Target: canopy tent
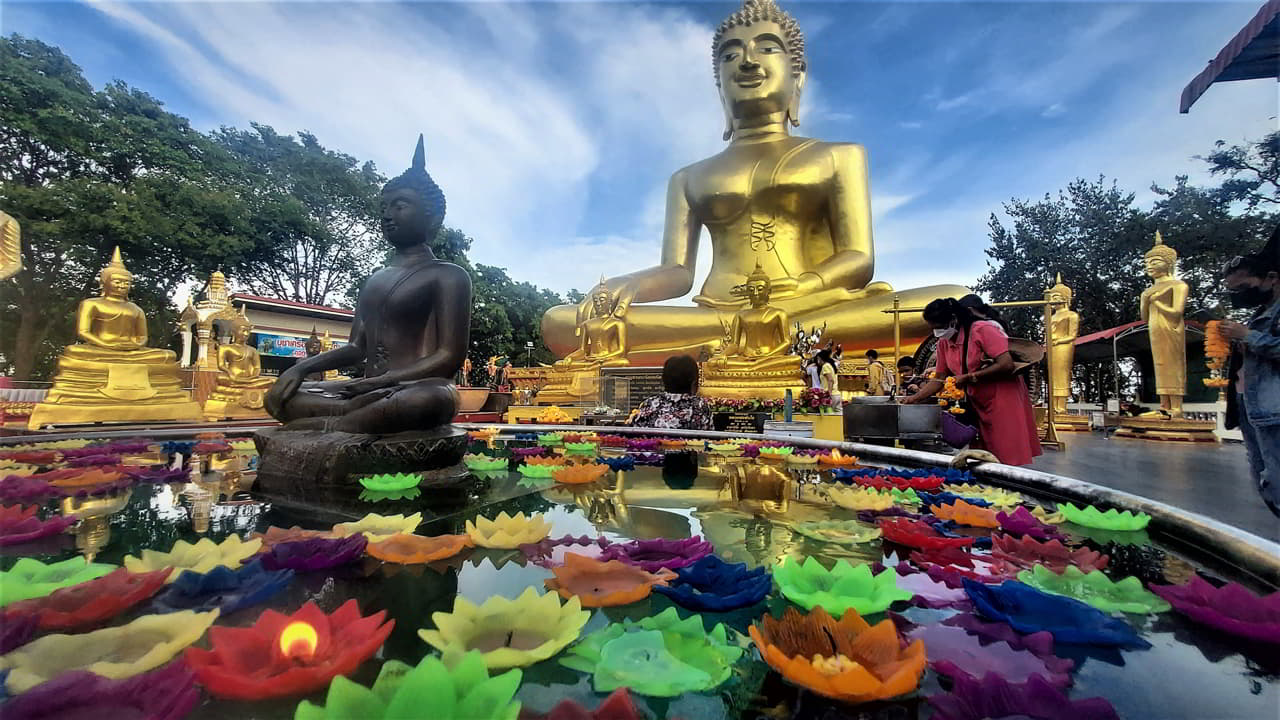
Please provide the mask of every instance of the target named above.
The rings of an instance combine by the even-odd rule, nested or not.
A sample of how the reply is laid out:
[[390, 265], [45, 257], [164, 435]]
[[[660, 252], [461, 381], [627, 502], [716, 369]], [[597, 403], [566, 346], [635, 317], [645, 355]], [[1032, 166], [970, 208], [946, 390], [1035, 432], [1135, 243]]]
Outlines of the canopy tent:
[[[1117, 366], [1120, 358], [1125, 357], [1150, 356], [1151, 346], [1147, 323], [1143, 321], [1135, 321], [1079, 337], [1075, 341], [1075, 363], [1109, 362]], [[1186, 324], [1185, 340], [1188, 346], [1204, 344], [1204, 324], [1187, 319]], [[1120, 374], [1118, 367], [1115, 374], [1116, 388], [1116, 396], [1120, 397], [1119, 380]]]
[[1182, 91], [1180, 106], [1180, 113], [1187, 113], [1191, 107], [1207, 90], [1212, 84], [1219, 82], [1280, 77], [1280, 0], [1268, 0], [1254, 17]]

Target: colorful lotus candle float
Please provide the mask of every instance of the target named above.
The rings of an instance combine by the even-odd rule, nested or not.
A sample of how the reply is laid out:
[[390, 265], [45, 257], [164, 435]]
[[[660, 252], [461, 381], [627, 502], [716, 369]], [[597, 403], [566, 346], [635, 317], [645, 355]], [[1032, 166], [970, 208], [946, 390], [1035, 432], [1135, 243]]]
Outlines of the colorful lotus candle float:
[[123, 472], [114, 469], [96, 468], [79, 470], [54, 471], [61, 474], [45, 473], [42, 479], [46, 479], [55, 487], [65, 492], [87, 491], [94, 488], [109, 487], [114, 487], [127, 479]]
[[562, 456], [548, 456], [546, 457], [529, 457], [525, 459], [525, 464], [535, 466], [542, 466], [559, 467], [569, 464], [566, 458]]
[[858, 460], [856, 456], [842, 454], [838, 449], [833, 449], [831, 453], [818, 455], [818, 463], [826, 467], [841, 468], [849, 468], [856, 464]]
[[639, 452], [633, 456], [637, 465], [654, 466], [663, 466], [665, 463], [665, 455], [661, 453], [645, 452]]
[[792, 454], [784, 456], [784, 460], [788, 465], [805, 466], [817, 466], [819, 456], [802, 452], [793, 452]]
[[301, 541], [313, 538], [333, 538], [334, 535], [331, 530], [317, 530], [303, 529], [297, 526], [286, 529], [270, 525], [264, 533], [254, 533], [250, 535], [250, 539], [257, 539], [262, 541], [263, 548], [268, 550], [277, 544]]
[[1051, 512], [1040, 506], [1036, 506], [1031, 510], [1031, 514], [1038, 520], [1043, 523], [1050, 525], [1055, 525], [1063, 523], [1066, 519], [1063, 513], [1055, 511]]
[[602, 537], [591, 538], [585, 535], [577, 537], [566, 535], [557, 539], [545, 538], [535, 543], [521, 544], [519, 549], [531, 563], [546, 568], [550, 568], [563, 565], [566, 554], [573, 553], [584, 557], [597, 558], [611, 543]]
[[598, 447], [596, 442], [584, 441], [578, 442], [565, 442], [563, 446], [566, 452], [577, 454], [591, 454], [596, 452]]
[[626, 471], [633, 470], [636, 465], [636, 460], [633, 456], [627, 455], [620, 455], [618, 456], [610, 456], [597, 458], [597, 462], [602, 463], [608, 467], [611, 471]]
[[1041, 677], [1033, 675], [1024, 683], [1013, 683], [996, 674], [986, 674], [980, 681], [969, 675], [956, 676], [949, 693], [933, 695], [925, 699], [934, 708], [933, 719], [938, 720], [983, 720], [989, 718], [1031, 718], [1035, 720], [1119, 720], [1119, 716], [1109, 701], [1100, 697], [1071, 700], [1060, 690]]
[[648, 572], [655, 573], [664, 569], [673, 570], [690, 565], [713, 552], [713, 546], [698, 535], [680, 540], [660, 539], [638, 540], [610, 545], [601, 555], [602, 560], [619, 560], [628, 564], [635, 565]]
[[513, 456], [519, 459], [525, 459], [530, 457], [539, 456], [546, 454], [547, 448], [540, 446], [535, 446], [531, 447], [524, 447], [512, 448], [511, 452]]
[[560, 701], [549, 712], [542, 714], [531, 713], [527, 710], [521, 713], [520, 720], [646, 720], [647, 716], [638, 710], [627, 688], [620, 688], [610, 693], [593, 711], [575, 700], [568, 699]]
[[924, 492], [918, 493], [918, 497], [922, 504], [927, 507], [954, 503], [958, 501], [964, 501], [972, 505], [985, 508], [992, 506], [989, 501], [976, 497], [959, 495], [951, 492], [943, 491], [935, 493], [930, 493]]
[[947, 547], [966, 547], [974, 544], [977, 539], [970, 537], [946, 537], [926, 522], [904, 518], [882, 518], [878, 522], [884, 538], [891, 542], [910, 547], [925, 549], [933, 549]]
[[677, 577], [667, 585], [654, 585], [653, 590], [668, 597], [681, 606], [701, 612], [723, 612], [753, 605], [764, 600], [772, 589], [772, 578], [765, 568], [748, 569], [745, 563], [726, 563], [715, 555], [708, 555], [689, 566], [676, 570]]
[[551, 479], [554, 473], [564, 465], [556, 464], [533, 464], [526, 462], [518, 466], [517, 470], [523, 478], [542, 479]]
[[195, 683], [195, 677], [182, 662], [173, 662], [160, 669], [119, 680], [112, 680], [90, 672], [78, 670], [64, 673], [4, 703], [5, 720], [52, 720], [56, 718], [144, 718], [148, 720], [182, 720], [199, 702], [201, 694]]
[[[0, 654], [7, 653], [29, 642], [37, 633], [39, 629], [39, 618], [35, 615], [14, 611], [0, 612]], [[0, 681], [0, 695], [3, 695], [3, 683]]]
[[1183, 585], [1150, 585], [1151, 591], [1167, 601], [1178, 612], [1200, 624], [1243, 638], [1280, 645], [1280, 592], [1274, 592], [1266, 596], [1259, 596], [1233, 581], [1217, 588], [1197, 575], [1192, 575], [1189, 582]]
[[1000, 526], [1000, 522], [997, 518], [995, 511], [980, 507], [958, 499], [952, 504], [934, 506], [932, 511], [935, 516], [944, 520], [949, 520], [961, 525], [974, 527], [995, 528]]
[[501, 457], [496, 457], [483, 454], [465, 454], [462, 459], [463, 463], [469, 470], [482, 472], [506, 470], [508, 465], [508, 459]]
[[1023, 498], [1019, 493], [992, 486], [988, 486], [971, 483], [962, 483], [948, 482], [946, 490], [956, 495], [971, 499], [980, 499], [995, 507], [1013, 507], [1023, 502]]
[[181, 571], [168, 587], [154, 598], [151, 604], [152, 610], [159, 613], [217, 610], [224, 616], [245, 608], [264, 603], [287, 588], [295, 574], [290, 570], [267, 571], [260, 561], [256, 560], [234, 570], [223, 565], [204, 573]]
[[781, 621], [767, 614], [749, 627], [749, 633], [763, 660], [790, 682], [822, 695], [848, 703], [859, 703], [899, 696], [915, 690], [925, 669], [926, 659], [924, 644], [917, 640], [903, 647], [892, 621], [885, 620], [871, 627], [855, 610], [846, 611], [838, 622], [819, 605], [806, 615], [788, 607]]
[[4, 686], [11, 693], [22, 693], [66, 672], [84, 670], [106, 678], [119, 679], [131, 677], [159, 667], [167, 662], [183, 649], [200, 639], [218, 616], [217, 611], [198, 613], [188, 611], [164, 615], [144, 615], [127, 624], [75, 635], [46, 635], [0, 657], [0, 670], [9, 670]]
[[573, 465], [561, 467], [553, 471], [552, 476], [558, 484], [586, 484], [598, 481], [604, 477], [609, 471], [609, 466], [604, 464], [587, 464], [585, 465]]
[[563, 442], [563, 434], [561, 433], [551, 432], [553, 433], [541, 433], [537, 435], [537, 441], [540, 445], [552, 447], [553, 446], [560, 446]]
[[841, 507], [852, 510], [884, 510], [894, 505], [895, 499], [890, 492], [867, 488], [857, 488], [842, 486], [835, 486], [825, 489], [828, 495], [834, 503]]
[[1044, 566], [1053, 571], [1059, 573], [1069, 566], [1074, 566], [1085, 572], [1107, 568], [1109, 557], [1086, 547], [1069, 548], [1057, 540], [1041, 542], [1026, 536], [1018, 539], [1002, 534], [996, 534], [992, 536], [993, 542], [993, 556], [1010, 563], [1028, 569], [1038, 566]]
[[[925, 491], [935, 491], [943, 485], [943, 478], [935, 476], [916, 476], [908, 477], [893, 475], [877, 475], [875, 476], [856, 476], [852, 478], [854, 484], [864, 487], [886, 490], [891, 489]], [[833, 471], [833, 476], [840, 471]]]
[[927, 572], [935, 579], [943, 580], [952, 587], [962, 587], [961, 578], [967, 578], [989, 584], [997, 584], [1014, 577], [1023, 569], [1019, 566], [991, 556], [976, 556], [964, 549], [953, 547], [943, 547], [927, 550], [911, 552], [909, 557], [921, 570]]
[[265, 552], [261, 557], [262, 563], [267, 570], [290, 569], [303, 572], [311, 572], [340, 566], [359, 560], [364, 554], [368, 541], [362, 534], [354, 534], [344, 538], [312, 538], [286, 543], [278, 543]]
[[384, 515], [369, 513], [358, 521], [335, 524], [332, 529], [333, 536], [344, 537], [358, 533], [364, 535], [369, 542], [378, 542], [398, 533], [412, 533], [422, 521], [422, 513], [416, 513], [406, 516], [402, 514]]
[[23, 557], [18, 559], [8, 571], [0, 571], [0, 608], [19, 601], [46, 596], [59, 589], [70, 587], [98, 578], [115, 570], [116, 566], [98, 563], [87, 563], [82, 557], [73, 557], [63, 561], [46, 564], [32, 558]]
[[1007, 623], [1022, 633], [1049, 632], [1059, 642], [1071, 644], [1113, 646], [1142, 649], [1150, 647], [1124, 620], [1111, 617], [1089, 605], [1071, 598], [1045, 593], [1020, 582], [1009, 581], [997, 586], [991, 586], [965, 579], [964, 587], [974, 605], [983, 616]]
[[774, 575], [783, 595], [789, 600], [807, 609], [822, 607], [831, 613], [840, 614], [854, 608], [861, 616], [885, 611], [893, 602], [910, 600], [913, 594], [897, 587], [897, 572], [888, 569], [874, 576], [870, 567], [864, 563], [855, 567], [841, 559], [829, 570], [813, 556], [801, 563], [787, 557], [776, 567]]
[[963, 676], [980, 676], [987, 673], [996, 673], [1014, 682], [1023, 682], [1032, 677], [1042, 677], [1057, 687], [1067, 687], [1071, 682], [1070, 673], [1075, 663], [1071, 660], [1057, 657], [1052, 654], [1053, 640], [1047, 633], [1036, 634], [1028, 643], [1010, 629], [1006, 637], [995, 638], [978, 632], [969, 632], [965, 620], [956, 621], [961, 618], [972, 618], [972, 615], [958, 615], [939, 623], [915, 626], [904, 620], [900, 623], [907, 626], [905, 634], [908, 639], [922, 641], [927, 649], [929, 666], [938, 673], [954, 679]]
[[0, 546], [18, 545], [61, 533], [77, 521], [76, 516], [54, 516], [43, 520], [36, 516], [37, 506], [24, 507], [17, 505], [0, 507]]
[[765, 460], [784, 460], [794, 453], [794, 448], [789, 446], [781, 447], [760, 446], [759, 451], [759, 458]]
[[1151, 520], [1150, 516], [1144, 513], [1134, 513], [1127, 511], [1119, 511], [1113, 508], [1104, 512], [1092, 505], [1078, 507], [1070, 503], [1059, 503], [1058, 508], [1063, 514], [1068, 522], [1084, 527], [1104, 530], [1121, 531], [1136, 531], [1145, 529]]
[[401, 564], [423, 564], [446, 559], [454, 556], [473, 545], [471, 538], [467, 535], [445, 535], [430, 537], [402, 533], [390, 536], [380, 542], [368, 544], [366, 551], [369, 555], [385, 562]]
[[468, 439], [484, 441], [491, 441], [500, 434], [500, 429], [496, 427], [485, 427], [483, 428], [468, 430]]
[[664, 570], [657, 574], [649, 573], [638, 567], [615, 560], [601, 561], [570, 553], [565, 555], [563, 565], [551, 568], [554, 577], [543, 581], [546, 587], [557, 592], [562, 598], [578, 597], [583, 607], [606, 607], [630, 604], [648, 597], [655, 585], [666, 584], [677, 576], [674, 572]]
[[59, 495], [60, 491], [45, 480], [9, 474], [0, 481], [0, 501], [8, 503], [26, 503], [39, 502], [49, 497]]
[[724, 625], [717, 624], [709, 633], [705, 630], [701, 619], [697, 615], [681, 620], [675, 608], [669, 608], [656, 616], [612, 624], [587, 636], [560, 660], [561, 664], [592, 675], [595, 692], [609, 692], [625, 686], [637, 694], [659, 697], [674, 697], [689, 692], [700, 692], [718, 687], [730, 677], [732, 667], [744, 650], [729, 642]]
[[659, 439], [655, 438], [632, 438], [627, 441], [626, 447], [630, 450], [646, 452], [651, 452], [659, 449], [660, 445]]
[[153, 572], [138, 574], [119, 568], [99, 578], [56, 590], [47, 595], [10, 604], [5, 611], [35, 617], [38, 627], [44, 631], [60, 631], [81, 629], [99, 624], [116, 616], [156, 594], [164, 584], [171, 570], [167, 568]]
[[306, 694], [324, 687], [337, 676], [351, 673], [376, 652], [394, 627], [394, 620], [383, 621], [385, 611], [362, 617], [356, 601], [352, 598], [331, 614], [326, 614], [310, 601], [291, 616], [267, 609], [251, 627], [216, 627], [210, 633], [210, 649], [189, 648], [184, 657], [205, 688], [218, 698], [250, 700]]
[[582, 610], [580, 601], [575, 597], [563, 602], [556, 593], [540, 594], [529, 588], [514, 600], [494, 595], [478, 606], [462, 597], [456, 598], [452, 613], [436, 612], [431, 615], [436, 628], [417, 631], [420, 637], [448, 658], [474, 651], [480, 652], [489, 670], [523, 667], [550, 658], [577, 639], [591, 612]]
[[25, 451], [19, 451], [0, 453], [0, 460], [11, 461], [17, 464], [26, 464], [38, 466], [42, 466], [52, 464], [58, 461], [61, 455], [57, 452], [52, 450], [29, 450]]
[[194, 544], [181, 540], [177, 541], [168, 553], [144, 549], [139, 556], [126, 556], [123, 561], [123, 566], [132, 572], [142, 573], [169, 567], [176, 569], [167, 581], [173, 583], [184, 569], [199, 573], [205, 573], [219, 566], [236, 567], [260, 550], [263, 541], [256, 539], [242, 541], [239, 536], [231, 535], [219, 543], [205, 537]]
[[1100, 571], [1083, 572], [1077, 567], [1067, 566], [1061, 574], [1039, 565], [1019, 573], [1018, 579], [1022, 582], [1044, 592], [1074, 598], [1106, 612], [1120, 612], [1138, 614], [1158, 613], [1168, 611], [1171, 606], [1163, 599], [1147, 591], [1136, 577], [1127, 577], [1114, 582]]
[[372, 688], [366, 688], [341, 676], [335, 677], [329, 687], [323, 707], [304, 700], [297, 707], [294, 720], [398, 720], [429, 714], [432, 720], [470, 720], [478, 718], [497, 720], [515, 720], [520, 714], [521, 704], [513, 699], [523, 675], [517, 668], [490, 678], [483, 659], [478, 653], [468, 653], [450, 670], [438, 657], [426, 656], [413, 668], [397, 660], [384, 663]]
[[917, 572], [903, 563], [893, 569], [898, 573], [897, 588], [912, 594], [911, 602], [915, 605], [930, 608], [960, 607], [969, 605], [967, 596], [957, 581], [956, 588], [941, 580], [935, 579], [925, 572]]
[[720, 443], [714, 442], [707, 442], [707, 450], [714, 454], [726, 456], [738, 456], [742, 454], [742, 447], [739, 443], [727, 442]]
[[620, 435], [607, 434], [603, 435], [598, 435], [596, 441], [602, 447], [626, 447], [627, 443], [627, 438]]
[[1043, 522], [1024, 507], [1019, 507], [1013, 513], [999, 512], [995, 515], [1000, 528], [1008, 533], [1042, 540], [1055, 539], [1064, 539], [1063, 535], [1053, 526]]
[[799, 535], [823, 542], [847, 545], [851, 545], [869, 542], [879, 539], [883, 532], [878, 528], [868, 526], [856, 521], [812, 521], [792, 524], [790, 529]]
[[393, 474], [378, 474], [359, 478], [359, 482], [364, 488], [377, 492], [389, 492], [417, 488], [422, 479], [420, 475], [412, 473], [395, 473]]
[[506, 512], [502, 512], [494, 519], [477, 516], [474, 521], [468, 520], [465, 524], [466, 533], [477, 547], [497, 549], [515, 549], [524, 544], [536, 542], [546, 537], [552, 525], [540, 514], [526, 516], [522, 512], [510, 517]]

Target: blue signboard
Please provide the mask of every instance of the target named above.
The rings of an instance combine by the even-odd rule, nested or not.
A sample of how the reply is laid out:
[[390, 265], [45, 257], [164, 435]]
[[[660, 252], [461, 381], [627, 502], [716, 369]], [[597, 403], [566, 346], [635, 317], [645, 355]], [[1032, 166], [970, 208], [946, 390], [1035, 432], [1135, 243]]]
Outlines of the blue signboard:
[[[293, 336], [289, 336], [266, 333], [256, 333], [257, 339], [257, 349], [260, 354], [281, 357], [288, 357], [301, 358], [306, 357], [305, 345], [308, 338]], [[334, 347], [339, 347], [348, 344], [343, 341], [333, 340]]]

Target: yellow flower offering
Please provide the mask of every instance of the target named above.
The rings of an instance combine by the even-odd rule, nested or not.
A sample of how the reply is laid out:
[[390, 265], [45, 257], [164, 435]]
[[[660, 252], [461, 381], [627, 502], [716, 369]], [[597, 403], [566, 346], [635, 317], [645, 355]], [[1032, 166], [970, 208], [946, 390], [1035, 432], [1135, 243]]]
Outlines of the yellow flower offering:
[[417, 513], [407, 516], [402, 514], [390, 515], [381, 515], [373, 513], [369, 513], [358, 521], [345, 523], [340, 523], [333, 526], [333, 532], [336, 537], [345, 537], [361, 532], [371, 542], [379, 542], [400, 533], [411, 534], [422, 523], [422, 513]]
[[571, 422], [572, 418], [558, 406], [553, 405], [540, 412], [534, 420], [540, 424], [562, 424]]
[[474, 521], [466, 521], [465, 530], [477, 547], [500, 549], [514, 549], [523, 544], [535, 543], [546, 537], [552, 526], [540, 513], [527, 517], [523, 513], [517, 513], [514, 517], [502, 512], [493, 520], [478, 515]]
[[460, 656], [471, 650], [482, 652], [487, 668], [491, 670], [528, 666], [551, 657], [576, 640], [590, 616], [590, 612], [582, 609], [579, 598], [573, 597], [563, 603], [556, 593], [539, 594], [530, 586], [515, 600], [493, 595], [479, 606], [460, 596], [456, 599], [452, 613], [436, 612], [431, 615], [436, 629], [417, 631], [420, 637], [447, 657]]
[[188, 570], [198, 573], [206, 573], [218, 566], [225, 566], [234, 569], [261, 549], [262, 539], [256, 538], [246, 541], [232, 534], [219, 544], [208, 538], [203, 538], [194, 544], [181, 540], [177, 541], [168, 553], [147, 549], [142, 550], [140, 557], [128, 556], [123, 559], [123, 566], [131, 572], [138, 573], [150, 572], [169, 567], [175, 568], [165, 582], [173, 583], [183, 571]]

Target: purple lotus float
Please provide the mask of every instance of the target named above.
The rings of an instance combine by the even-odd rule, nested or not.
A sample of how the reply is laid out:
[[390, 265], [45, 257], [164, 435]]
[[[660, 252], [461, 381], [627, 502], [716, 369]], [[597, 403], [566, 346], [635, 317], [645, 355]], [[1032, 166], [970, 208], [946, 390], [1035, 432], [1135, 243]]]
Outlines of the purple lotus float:
[[277, 543], [271, 546], [270, 550], [260, 555], [265, 569], [271, 571], [287, 569], [303, 572], [315, 571], [335, 567], [359, 560], [363, 555], [368, 542], [366, 537], [361, 532], [344, 538], [311, 538], [290, 542]]
[[53, 718], [145, 718], [149, 720], [177, 720], [187, 715], [200, 700], [200, 692], [195, 683], [195, 676], [181, 660], [157, 670], [120, 680], [112, 680], [88, 671], [69, 671], [6, 701], [3, 706], [5, 720], [45, 720]]
[[19, 545], [60, 533], [77, 522], [76, 516], [54, 516], [47, 519], [42, 519], [36, 516], [37, 506], [22, 507], [18, 505], [0, 507], [0, 546]]
[[698, 535], [680, 540], [663, 539], [639, 540], [611, 545], [603, 551], [600, 557], [601, 561], [619, 560], [625, 563], [639, 567], [647, 572], [656, 573], [663, 569], [673, 570], [686, 567], [713, 552], [713, 546]]
[[1071, 701], [1059, 688], [1037, 675], [1032, 675], [1025, 683], [1015, 684], [995, 674], [987, 674], [980, 681], [964, 674], [956, 677], [950, 693], [931, 696], [925, 700], [934, 708], [933, 720], [982, 720], [988, 718], [1030, 718], [1036, 720], [1120, 720], [1109, 701], [1099, 697]]
[[1070, 673], [1074, 666], [1074, 661], [1053, 655], [1053, 638], [1048, 632], [1034, 633], [1023, 637], [1005, 623], [986, 623], [969, 614], [960, 614], [940, 623], [918, 626], [896, 617], [895, 621], [909, 639], [920, 639], [926, 644], [930, 668], [953, 679], [994, 674], [1011, 682], [1025, 682], [1038, 675], [1055, 687], [1066, 687], [1072, 683]]
[[1189, 583], [1182, 585], [1147, 585], [1151, 591], [1171, 604], [1175, 610], [1196, 622], [1236, 636], [1274, 644], [1280, 644], [1280, 591], [1264, 596], [1258, 596], [1237, 583], [1230, 582], [1218, 588], [1194, 574]]
[[521, 544], [518, 549], [534, 564], [546, 568], [560, 567], [565, 564], [564, 556], [569, 553], [581, 555], [597, 560], [611, 543], [603, 537], [592, 538], [585, 535], [577, 537], [566, 535], [557, 539], [546, 538], [536, 543]]
[[996, 517], [1002, 530], [1010, 534], [1032, 538], [1038, 540], [1048, 540], [1052, 539], [1063, 540], [1067, 539], [1053, 526], [1042, 522], [1024, 507], [1019, 506], [1013, 513], [999, 512]]

